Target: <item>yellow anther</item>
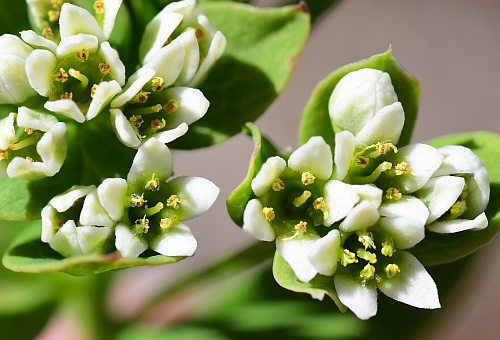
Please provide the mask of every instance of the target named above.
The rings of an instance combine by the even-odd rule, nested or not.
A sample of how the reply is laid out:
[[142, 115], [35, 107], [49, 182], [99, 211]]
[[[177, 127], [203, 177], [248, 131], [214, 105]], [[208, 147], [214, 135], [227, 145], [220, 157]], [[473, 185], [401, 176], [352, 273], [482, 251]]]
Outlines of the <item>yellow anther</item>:
[[388, 142], [378, 142], [374, 147], [381, 155], [385, 154], [393, 149], [394, 153], [397, 153], [397, 148], [392, 143]]
[[165, 119], [162, 118], [161, 120], [157, 119], [155, 119], [151, 122], [151, 126], [154, 130], [158, 130], [162, 129], [166, 126], [166, 122]]
[[134, 115], [129, 118], [129, 122], [135, 127], [140, 128], [144, 121], [142, 116], [140, 115]]
[[301, 177], [301, 181], [304, 185], [308, 185], [313, 184], [315, 180], [315, 176], [309, 172], [304, 172]]
[[88, 52], [84, 49], [83, 49], [75, 54], [75, 58], [79, 61], [83, 63], [84, 62], [88, 60], [89, 56], [89, 52]]
[[171, 227], [174, 223], [174, 222], [172, 218], [164, 218], [160, 220], [160, 228], [164, 230], [165, 230]]
[[148, 96], [150, 93], [151, 92], [140, 91], [139, 93], [134, 96], [133, 101], [136, 102], [143, 104], [144, 103], [148, 100]]
[[385, 268], [385, 272], [388, 278], [392, 278], [393, 277], [400, 272], [400, 269], [398, 265], [396, 264], [388, 264]]
[[269, 221], [270, 221], [274, 220], [275, 216], [275, 213], [273, 208], [271, 207], [264, 207], [262, 211], [266, 220]]
[[144, 234], [146, 234], [149, 230], [149, 220], [148, 220], [145, 215], [143, 218], [139, 219], [136, 220], [134, 224], [133, 233], [137, 235]]
[[34, 159], [28, 156], [26, 157], [25, 158], [25, 159], [32, 163], [34, 163]]
[[35, 131], [37, 130], [33, 128], [29, 128], [27, 126], [24, 130], [26, 134], [27, 133], [29, 135], [33, 134], [34, 130]]
[[72, 100], [73, 96], [73, 93], [71, 92], [66, 92], [63, 94], [61, 94], [60, 98], [63, 99], [68, 99]]
[[53, 36], [53, 32], [51, 28], [49, 27], [42, 29], [42, 36], [45, 37], [51, 37]]
[[177, 100], [171, 99], [163, 106], [163, 109], [169, 114], [175, 113], [178, 109], [179, 107], [179, 103]]
[[389, 199], [394, 200], [398, 200], [402, 198], [402, 194], [399, 191], [399, 190], [393, 187], [390, 187], [386, 192], [386, 198]]
[[307, 232], [307, 222], [301, 221], [299, 223], [294, 226], [294, 229], [300, 233], [302, 234], [306, 232]]
[[272, 188], [275, 191], [280, 191], [284, 189], [285, 188], [285, 184], [284, 183], [280, 178], [277, 178], [273, 181]]
[[350, 264], [357, 263], [358, 261], [355, 254], [347, 249], [344, 249], [343, 251], [340, 259], [341, 265], [345, 267]]
[[[151, 179], [146, 183], [145, 188], [146, 190], [157, 191], [160, 189], [160, 182], [159, 178], [157, 178], [156, 179], [155, 174], [153, 174]], [[168, 202], [167, 200], [167, 204], [168, 206]]]
[[50, 0], [50, 2], [53, 8], [56, 8], [62, 6], [63, 2], [63, 0]]
[[388, 241], [386, 241], [382, 243], [382, 247], [381, 251], [382, 255], [389, 257], [392, 257], [393, 253], [396, 251], [392, 242]]
[[324, 198], [322, 197], [320, 197], [316, 199], [313, 204], [313, 208], [317, 210], [322, 210], [326, 208], [326, 204], [324, 202]]
[[0, 160], [3, 160], [8, 159], [8, 150], [0, 150]]
[[183, 200], [176, 195], [171, 195], [167, 200], [167, 206], [171, 207], [175, 209], [178, 209], [181, 205]]
[[370, 232], [364, 232], [358, 234], [358, 241], [363, 245], [365, 249], [371, 248], [376, 249], [376, 247], [374, 243], [373, 234]]
[[369, 280], [374, 278], [375, 274], [375, 268], [373, 265], [369, 264], [367, 264], [360, 272], [360, 277], [364, 280]]
[[362, 249], [359, 249], [357, 252], [357, 256], [367, 261], [372, 264], [374, 264], [378, 261], [377, 260], [376, 254], [366, 251]]
[[93, 5], [94, 11], [95, 9], [96, 14], [103, 14], [105, 12], [104, 1], [95, 1]]
[[395, 173], [397, 176], [406, 174], [408, 171], [408, 163], [407, 163], [403, 161], [403, 162], [397, 164], [395, 168]]
[[59, 11], [49, 10], [47, 14], [50, 22], [54, 22], [58, 20], [60, 15], [60, 13]]
[[148, 201], [143, 198], [144, 194], [141, 194], [140, 196], [134, 193], [131, 195], [130, 202], [130, 206], [133, 207], [141, 207]]
[[99, 63], [98, 67], [101, 73], [105, 75], [109, 73], [111, 68], [110, 69], [110, 65], [103, 61]]
[[163, 79], [164, 78], [159, 77], [155, 77], [151, 80], [152, 84], [152, 91], [159, 91], [163, 90], [166, 85], [166, 84]]
[[363, 156], [359, 156], [356, 160], [356, 166], [363, 168], [364, 168], [368, 165], [369, 161], [369, 158]]
[[204, 34], [203, 30], [202, 30], [198, 28], [196, 29], [195, 30], [195, 35], [197, 39], [198, 39], [202, 38]]
[[56, 80], [63, 83], [67, 81], [68, 79], [68, 75], [66, 71], [62, 68], [60, 68], [57, 75], [56, 76]]
[[458, 200], [460, 201], [456, 201], [452, 206], [451, 205], [450, 212], [453, 217], [457, 217], [462, 215], [466, 210], [467, 209], [466, 202], [463, 200]]
[[311, 196], [311, 192], [305, 189], [301, 195], [302, 196], [297, 197], [293, 200], [293, 204], [295, 207], [299, 207], [305, 203]]

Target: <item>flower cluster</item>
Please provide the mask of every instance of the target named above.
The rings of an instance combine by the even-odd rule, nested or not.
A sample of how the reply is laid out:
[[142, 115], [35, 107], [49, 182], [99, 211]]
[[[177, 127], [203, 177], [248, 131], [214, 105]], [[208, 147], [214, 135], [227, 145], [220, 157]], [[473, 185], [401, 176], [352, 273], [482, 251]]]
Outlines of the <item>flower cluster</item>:
[[[188, 228], [182, 222], [204, 213], [215, 200], [220, 190], [211, 182], [199, 177], [178, 177], [167, 182], [173, 171], [173, 159], [166, 144], [186, 133], [189, 125], [205, 115], [210, 104], [202, 92], [194, 87], [202, 81], [225, 48], [225, 37], [211, 25], [205, 15], [195, 7], [196, 0], [186, 0], [169, 4], [146, 26], [138, 48], [139, 66], [128, 71], [133, 74], [127, 78], [126, 67], [109, 41], [123, 0], [94, 1], [92, 13], [67, 1], [27, 1], [32, 23], [40, 35], [33, 30], [21, 31], [19, 37], [7, 34], [0, 37], [0, 102], [9, 113], [0, 117], [0, 176], [18, 179], [35, 180], [56, 175], [64, 165], [70, 144], [80, 142], [75, 138], [69, 139], [70, 131], [101, 130], [116, 136], [126, 148], [138, 149], [127, 178], [107, 178], [98, 173], [92, 181], [77, 182], [63, 193], [51, 199], [42, 211], [42, 240], [64, 256], [99, 254], [117, 249], [123, 257], [137, 257], [149, 248], [161, 254], [171, 256], [191, 256], [196, 248], [196, 241]], [[107, 174], [118, 173], [110, 169]], [[91, 169], [93, 164], [84, 164]]]
[[250, 184], [256, 197], [247, 203], [243, 217], [243, 229], [258, 239], [265, 241], [276, 241], [277, 251], [288, 264], [300, 282], [311, 282], [316, 275], [333, 276], [334, 287], [340, 301], [363, 320], [375, 316], [377, 309], [377, 288], [392, 299], [420, 308], [436, 308], [440, 306], [436, 285], [421, 263], [407, 250], [423, 240], [426, 232], [449, 233], [486, 228], [488, 223], [484, 212], [489, 198], [489, 186], [488, 175], [481, 160], [470, 150], [461, 146], [448, 146], [437, 149], [424, 143], [397, 147], [404, 122], [404, 110], [397, 97], [388, 74], [375, 69], [363, 69], [347, 74], [336, 86], [330, 98], [329, 109], [332, 124], [336, 133], [334, 156], [322, 137], [314, 137], [291, 154], [288, 160], [275, 156], [267, 159]]

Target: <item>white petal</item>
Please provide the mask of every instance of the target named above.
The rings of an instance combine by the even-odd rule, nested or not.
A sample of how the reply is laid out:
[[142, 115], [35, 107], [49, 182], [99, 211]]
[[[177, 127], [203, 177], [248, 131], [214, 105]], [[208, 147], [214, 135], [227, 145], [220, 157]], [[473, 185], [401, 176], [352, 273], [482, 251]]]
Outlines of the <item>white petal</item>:
[[[14, 35], [10, 34], [4, 34], [0, 36], [0, 55], [11, 55], [16, 56], [22, 59], [26, 59], [33, 50], [30, 46], [25, 43], [18, 37]], [[21, 32], [21, 36], [23, 36], [23, 32]], [[36, 35], [32, 30], [31, 32]]]
[[7, 150], [11, 144], [17, 143], [16, 132], [14, 126], [14, 122], [16, 115], [15, 113], [11, 113], [6, 117], [0, 120], [0, 150]]
[[171, 227], [161, 234], [154, 237], [151, 241], [150, 248], [163, 255], [168, 256], [191, 256], [194, 254], [197, 247], [197, 242], [190, 230], [186, 225], [178, 224]]
[[198, 69], [200, 60], [200, 53], [198, 41], [195, 33], [195, 29], [189, 29], [177, 37], [174, 41], [180, 43], [183, 49], [184, 53], [184, 61], [182, 69], [180, 74], [176, 82], [177, 84], [184, 85], [188, 84], [192, 80], [196, 73]]
[[141, 143], [129, 121], [124, 115], [120, 109], [110, 109], [111, 118], [111, 122], [115, 130], [115, 132], [122, 143], [127, 146], [133, 148], [138, 147]]
[[75, 223], [73, 220], [69, 220], [62, 226], [54, 236], [49, 243], [50, 247], [66, 257], [83, 255], [79, 242], [77, 232], [77, 228]]
[[336, 180], [326, 182], [324, 189], [324, 201], [328, 210], [328, 216], [325, 217], [325, 226], [329, 226], [347, 216], [350, 210], [359, 202], [360, 198], [352, 186]]
[[359, 146], [365, 146], [384, 141], [389, 141], [396, 145], [398, 141], [404, 124], [405, 116], [401, 102], [396, 102], [387, 106], [378, 111], [374, 117], [364, 126], [360, 132], [355, 135], [356, 143]]
[[122, 224], [118, 224], [115, 229], [115, 245], [116, 249], [120, 251], [122, 257], [127, 258], [136, 258], [145, 251], [148, 247], [147, 242], [141, 237], [134, 235], [126, 225]]
[[119, 221], [123, 216], [125, 203], [125, 199], [127, 188], [127, 183], [124, 179], [120, 178], [107, 178], [99, 185], [97, 189], [99, 200], [113, 221]]
[[18, 157], [14, 157], [7, 167], [6, 172], [9, 177], [14, 178], [28, 180], [36, 180], [41, 178], [54, 176], [55, 172], [42, 162], [33, 162], [24, 158]]
[[183, 19], [183, 15], [176, 13], [171, 13], [173, 12], [166, 13], [162, 11], [146, 26], [144, 33], [139, 46], [139, 57], [144, 65], [153, 59], [156, 53], [162, 48], [164, 44]]
[[426, 222], [427, 225], [440, 217], [451, 208], [451, 207], [457, 200], [462, 192], [466, 181], [463, 178], [454, 176], [439, 176], [441, 177], [431, 178], [424, 187], [416, 192], [415, 194], [428, 208], [430, 213]]
[[25, 128], [31, 128], [45, 132], [59, 122], [53, 115], [43, 113], [24, 107], [19, 107], [18, 109], [17, 122], [17, 126]]
[[350, 186], [352, 190], [357, 193], [361, 200], [365, 200], [369, 202], [376, 207], [379, 207], [382, 201], [383, 190], [372, 185], [352, 185]]
[[79, 123], [83, 123], [85, 120], [85, 116], [77, 105], [73, 100], [67, 99], [62, 99], [58, 100], [52, 101], [47, 101], [44, 105], [45, 108], [50, 111], [61, 114], [65, 116], [73, 119]]
[[100, 47], [99, 54], [104, 58], [106, 62], [110, 67], [110, 74], [114, 80], [116, 80], [119, 84], [121, 86], [125, 85], [125, 66], [121, 60], [117, 51], [110, 46], [109, 42], [103, 42]]
[[391, 278], [385, 278], [378, 284], [378, 288], [386, 295], [400, 302], [419, 308], [433, 309], [440, 308], [439, 298], [437, 288], [435, 282], [418, 260], [418, 259], [408, 252], [401, 251], [397, 263], [401, 271]]
[[379, 218], [378, 207], [373, 205], [368, 201], [363, 200], [358, 204], [350, 210], [346, 217], [339, 226], [339, 229], [346, 232], [352, 232], [363, 229], [367, 228], [373, 225], [377, 222]]
[[376, 287], [369, 284], [361, 285], [358, 279], [344, 274], [336, 273], [334, 276], [334, 282], [336, 291], [341, 302], [345, 305], [360, 319], [365, 320], [375, 316], [377, 312], [377, 294]]
[[394, 218], [399, 217], [407, 217], [418, 221], [423, 224], [425, 224], [429, 215], [429, 211], [423, 202], [417, 198], [407, 195], [403, 195], [399, 200], [393, 201], [388, 201], [380, 205], [379, 211], [380, 215], [386, 217]]
[[188, 130], [188, 126], [186, 123], [182, 123], [174, 129], [163, 131], [160, 132], [153, 136], [153, 137], [164, 144], [170, 143], [172, 141], [184, 135]]
[[54, 174], [58, 172], [62, 166], [66, 158], [67, 151], [66, 130], [67, 132], [66, 124], [62, 122], [58, 122], [43, 135], [36, 146], [37, 153], [39, 154], [43, 162]]
[[438, 221], [431, 224], [426, 227], [431, 231], [438, 233], [454, 233], [469, 230], [481, 230], [487, 227], [488, 221], [484, 212], [472, 220], [460, 219], [453, 220], [447, 221]]
[[205, 58], [201, 63], [195, 76], [189, 83], [188, 86], [195, 87], [201, 83], [207, 75], [209, 70], [222, 55], [225, 49], [226, 45], [226, 39], [224, 35], [218, 30], [212, 40], [209, 50]]
[[104, 41], [105, 37], [100, 27], [94, 17], [89, 12], [82, 8], [65, 2], [62, 6], [60, 13], [59, 22], [61, 39], [82, 33], [96, 36], [100, 42]]
[[91, 53], [96, 53], [98, 46], [98, 41], [97, 37], [93, 35], [83, 34], [77, 34], [62, 39], [57, 48], [56, 52], [58, 57], [72, 57], [76, 53], [81, 51], [84, 49]]
[[298, 172], [309, 172], [320, 179], [324, 180], [328, 180], [332, 174], [333, 160], [331, 150], [329, 146], [322, 137], [311, 137], [307, 142], [292, 153], [288, 160], [288, 166], [292, 169]]
[[109, 227], [83, 226], [80, 226], [76, 228], [76, 230], [78, 239], [81, 250], [84, 255], [89, 255], [102, 253], [103, 247], [108, 239], [113, 233], [113, 229]]
[[133, 163], [127, 177], [127, 183], [135, 185], [141, 185], [147, 183], [153, 176], [153, 175], [161, 181], [164, 181], [172, 175], [173, 171], [173, 162], [171, 153], [168, 147], [155, 139], [150, 139], [140, 147], [134, 158]]
[[61, 213], [67, 210], [73, 206], [77, 200], [86, 195], [90, 192], [96, 188], [93, 185], [89, 186], [74, 186], [64, 193], [54, 197], [48, 203], [55, 208], [59, 213]]
[[20, 31], [21, 38], [27, 43], [37, 48], [39, 48], [46, 49], [54, 54], [56, 54], [57, 45], [56, 43], [41, 36], [40, 36], [33, 31], [31, 30]]
[[182, 222], [199, 216], [207, 211], [213, 204], [217, 198], [220, 190], [215, 184], [205, 178], [186, 176], [182, 176], [174, 179], [168, 183], [169, 188], [173, 194], [176, 194], [182, 201], [182, 203], [178, 210]]
[[441, 165], [438, 170], [434, 173], [433, 177], [445, 175], [456, 174], [460, 174], [473, 173], [480, 168], [484, 167], [484, 165], [480, 158], [475, 155], [470, 149], [462, 146], [453, 145], [449, 145], [444, 147], [439, 148], [438, 150], [444, 157], [443, 161]]
[[165, 86], [170, 86], [177, 80], [183, 68], [184, 62], [184, 50], [181, 44], [176, 40], [174, 40], [159, 51], [150, 62], [145, 65], [146, 68], [151, 68], [155, 70], [155, 76], [162, 78], [165, 83]]
[[115, 23], [116, 17], [122, 2], [122, 0], [104, 0], [104, 6], [105, 10], [104, 15], [104, 19], [102, 25], [102, 29], [105, 39], [109, 38], [112, 32]]
[[26, 73], [31, 87], [37, 91], [41, 96], [48, 97], [52, 86], [53, 79], [53, 75], [57, 62], [55, 55], [48, 51], [44, 50], [34, 50], [26, 60]]
[[337, 266], [338, 259], [340, 252], [340, 235], [339, 230], [335, 229], [329, 232], [328, 234], [316, 241], [315, 245], [311, 251], [308, 256], [309, 261], [318, 273], [323, 275], [330, 276], [334, 274], [336, 270]]
[[411, 193], [423, 187], [442, 163], [443, 157], [439, 151], [431, 146], [418, 143], [409, 145], [399, 148], [398, 153], [394, 155], [394, 166], [404, 161], [408, 164], [408, 170], [406, 174], [395, 176], [394, 181], [398, 190], [403, 193]]
[[398, 217], [394, 218], [384, 217], [379, 220], [379, 224], [382, 231], [390, 236], [394, 241], [397, 248], [402, 249], [411, 248], [422, 240], [425, 235], [425, 231], [424, 224], [418, 220], [406, 217]]
[[80, 223], [83, 225], [98, 226], [111, 227], [115, 224], [99, 200], [97, 189], [95, 189], [86, 195], [80, 215]]
[[336, 174], [337, 180], [343, 180], [347, 173], [351, 164], [351, 161], [354, 154], [355, 148], [355, 138], [353, 134], [346, 130], [335, 134], [335, 143], [334, 162], [336, 166]]
[[260, 197], [268, 191], [272, 185], [275, 179], [277, 179], [286, 168], [286, 164], [285, 160], [278, 156], [274, 156], [267, 159], [262, 165], [260, 170], [252, 181], [251, 184], [252, 189], [257, 196]]
[[273, 241], [276, 237], [275, 231], [269, 222], [265, 218], [263, 211], [263, 207], [258, 199], [251, 199], [247, 204], [244, 211], [243, 218], [243, 230], [257, 239], [263, 241]]
[[182, 123], [190, 124], [198, 120], [204, 116], [208, 110], [209, 102], [200, 90], [186, 87], [173, 87], [164, 91], [164, 95], [168, 100], [172, 99], [178, 102], [179, 106], [176, 112], [168, 115], [165, 129], [171, 129], [176, 127]]
[[109, 82], [103, 82], [99, 83], [98, 87], [91, 102], [87, 112], [86, 119], [90, 120], [96, 117], [107, 104], [112, 100], [114, 96], [121, 92], [122, 89], [117, 81], [111, 81]]
[[473, 173], [473, 176], [467, 175], [465, 177], [466, 184], [468, 189], [468, 195], [466, 199], [467, 205], [467, 209], [463, 216], [465, 218], [472, 218], [476, 216], [485, 210], [488, 204], [490, 195], [489, 176], [487, 170], [483, 167]]
[[111, 105], [112, 108], [118, 108], [122, 107], [136, 96], [136, 94], [140, 92], [144, 85], [154, 77], [155, 73], [153, 69], [143, 67], [133, 74], [129, 79], [121, 94], [112, 100]]
[[311, 263], [308, 258], [310, 252], [314, 249], [316, 241], [320, 238], [317, 234], [307, 233], [291, 239], [284, 240], [282, 236], [278, 236], [276, 239], [277, 250], [290, 266], [293, 271], [299, 280], [306, 283], [313, 279], [316, 276], [317, 272]]
[[56, 216], [57, 211], [50, 205], [46, 205], [41, 212], [42, 226], [41, 237], [41, 241], [47, 243], [51, 241], [56, 232], [57, 222], [58, 222]]

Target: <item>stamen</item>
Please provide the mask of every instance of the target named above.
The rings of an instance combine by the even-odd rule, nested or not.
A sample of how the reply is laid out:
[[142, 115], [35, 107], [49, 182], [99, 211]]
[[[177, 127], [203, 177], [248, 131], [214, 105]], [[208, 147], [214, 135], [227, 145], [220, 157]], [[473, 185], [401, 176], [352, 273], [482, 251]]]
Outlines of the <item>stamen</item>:
[[357, 263], [359, 262], [355, 254], [347, 249], [344, 249], [343, 251], [340, 259], [341, 265], [345, 267], [350, 264]]
[[406, 174], [408, 170], [408, 163], [407, 163], [403, 161], [403, 162], [397, 164], [395, 168], [395, 173], [397, 176]]
[[166, 126], [166, 122], [165, 119], [162, 118], [161, 120], [157, 119], [155, 119], [151, 122], [151, 126], [154, 130], [158, 130], [162, 129]]
[[142, 104], [146, 102], [148, 99], [148, 94], [149, 96], [150, 92], [141, 91], [137, 94], [136, 94], [132, 100], [133, 102], [137, 102]]
[[94, 84], [91, 89], [91, 98], [94, 98], [95, 93], [97, 90], [99, 86], [98, 84]]
[[140, 196], [134, 193], [131, 196], [130, 202], [130, 206], [133, 207], [142, 207], [144, 203], [148, 202], [143, 198], [144, 194], [140, 194], [142, 195]]
[[389, 199], [394, 200], [398, 200], [402, 198], [402, 194], [399, 191], [399, 190], [393, 187], [390, 187], [386, 192], [386, 198]]
[[304, 172], [301, 177], [301, 181], [304, 185], [308, 185], [313, 184], [315, 180], [315, 176], [309, 172]]
[[382, 243], [382, 247], [381, 251], [382, 255], [390, 257], [392, 257], [393, 254], [396, 250], [392, 241], [386, 241]]
[[146, 234], [148, 232], [149, 228], [149, 221], [145, 216], [141, 219], [136, 220], [133, 226], [133, 233], [136, 235]]
[[400, 272], [400, 269], [398, 265], [396, 264], [388, 264], [385, 268], [385, 272], [388, 278], [392, 278], [393, 277]]
[[103, 14], [105, 12], [104, 1], [95, 1], [95, 3], [93, 5], [94, 11], [95, 9], [96, 14]]
[[273, 181], [272, 188], [275, 191], [280, 191], [284, 189], [285, 188], [285, 184], [284, 183], [280, 178], [277, 178]]
[[368, 264], [361, 270], [360, 275], [360, 277], [364, 280], [369, 280], [374, 278], [375, 274], [375, 268], [373, 265], [369, 264]]
[[195, 35], [197, 39], [199, 39], [203, 37], [204, 36], [204, 32], [200, 29], [198, 28], [196, 29], [195, 30]]
[[59, 97], [62, 99], [68, 99], [72, 100], [73, 96], [73, 93], [71, 92], [66, 92]]
[[34, 159], [28, 156], [26, 157], [25, 158], [25, 159], [32, 163], [36, 162], [34, 160]]
[[145, 211], [145, 216], [151, 216], [161, 211], [164, 207], [163, 203], [162, 202], [158, 202], [155, 206], [150, 208], [146, 206]]
[[51, 37], [53, 36], [53, 32], [51, 28], [49, 27], [42, 29], [42, 36], [45, 37]]
[[367, 261], [372, 264], [374, 264], [378, 261], [377, 260], [376, 254], [370, 252], [363, 249], [358, 249], [357, 254], [358, 257], [363, 259]]
[[450, 209], [450, 212], [453, 217], [458, 217], [462, 215], [466, 210], [467, 209], [466, 202], [463, 200], [459, 200], [452, 205]]
[[172, 218], [164, 218], [160, 220], [160, 228], [164, 230], [165, 230], [171, 227], [174, 223], [174, 222]]
[[60, 15], [60, 13], [59, 11], [49, 10], [47, 14], [50, 22], [54, 22], [58, 20]]
[[369, 248], [377, 249], [374, 243], [373, 233], [369, 232], [358, 233], [358, 241], [364, 246], [365, 250]]
[[[153, 174], [151, 179], [146, 183], [145, 188], [146, 190], [157, 191], [160, 189], [160, 183], [159, 179], [155, 177], [155, 174]], [[168, 203], [167, 204], [168, 206]]]
[[3, 160], [8, 159], [8, 150], [0, 150], [0, 160]]
[[129, 122], [135, 127], [137, 128], [141, 127], [141, 126], [144, 121], [141, 115], [134, 115], [129, 118]]
[[275, 216], [274, 209], [271, 207], [264, 207], [262, 212], [263, 212], [264, 215], [266, 220], [269, 221], [270, 221], [274, 220]]
[[392, 143], [388, 142], [379, 142], [375, 145], [375, 149], [382, 155], [383, 155], [392, 150], [395, 152], [393, 153], [397, 153], [398, 150], [397, 149]]
[[169, 114], [175, 113], [178, 109], [179, 107], [179, 103], [177, 100], [171, 99], [163, 106], [164, 110]]
[[66, 71], [62, 68], [60, 68], [58, 74], [56, 76], [56, 80], [63, 83], [67, 81], [68, 79], [68, 75]]
[[82, 50], [76, 53], [75, 56], [76, 59], [83, 63], [83, 62], [87, 61], [89, 57], [89, 53], [84, 49], [82, 49]]
[[103, 61], [104, 62], [100, 62], [98, 66], [99, 69], [102, 74], [107, 75], [110, 71], [110, 65]]
[[293, 205], [298, 208], [299, 207], [305, 203], [311, 196], [311, 192], [307, 190], [303, 190], [305, 191], [300, 195], [302, 196], [296, 197], [293, 201]]
[[78, 80], [81, 82], [82, 87], [87, 87], [89, 81], [88, 77], [87, 77], [80, 72], [71, 68], [69, 70], [69, 75]]
[[34, 131], [36, 131], [36, 129], [27, 127], [24, 129], [25, 133], [27, 133], [29, 135], [33, 134]]
[[355, 163], [357, 167], [365, 168], [367, 166], [369, 162], [369, 158], [363, 156], [359, 156], [356, 160], [356, 163]]
[[324, 198], [322, 197], [320, 197], [316, 199], [313, 204], [313, 208], [317, 210], [323, 210], [326, 206], [325, 202], [324, 204]]
[[53, 8], [56, 8], [62, 6], [63, 2], [63, 0], [50, 0], [50, 2]]
[[166, 84], [163, 80], [163, 78], [159, 77], [154, 77], [151, 82], [152, 82], [152, 90], [155, 91], [159, 91], [163, 90], [166, 85]]
[[295, 230], [302, 234], [306, 232], [307, 232], [307, 222], [301, 221], [299, 223], [294, 226]]
[[180, 198], [176, 195], [171, 195], [167, 200], [167, 206], [171, 207], [178, 210], [182, 203], [182, 199]]

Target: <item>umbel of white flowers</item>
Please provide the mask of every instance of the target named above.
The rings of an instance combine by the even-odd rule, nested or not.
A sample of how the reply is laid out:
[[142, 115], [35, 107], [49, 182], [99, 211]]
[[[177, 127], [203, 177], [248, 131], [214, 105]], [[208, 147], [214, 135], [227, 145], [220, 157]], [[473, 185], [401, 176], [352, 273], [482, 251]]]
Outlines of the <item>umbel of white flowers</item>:
[[55, 250], [65, 257], [106, 253], [117, 249], [123, 258], [136, 258], [149, 248], [163, 255], [170, 256], [190, 256], [194, 254], [197, 243], [189, 228], [182, 222], [201, 215], [210, 208], [219, 194], [219, 190], [211, 181], [198, 177], [183, 176], [167, 181], [173, 172], [173, 163], [171, 153], [167, 146], [153, 138], [140, 147], [134, 159], [126, 180], [121, 178], [107, 178], [98, 186], [74, 186], [64, 193], [53, 198], [42, 211], [42, 241], [47, 243]]
[[425, 228], [432, 232], [451, 233], [467, 230], [479, 230], [488, 226], [484, 212], [489, 198], [488, 175], [481, 160], [465, 147], [449, 146], [437, 149], [425, 144], [416, 144], [398, 148], [397, 144], [404, 121], [404, 112], [390, 81], [389, 75], [378, 70], [364, 69], [349, 74], [340, 81], [331, 96], [329, 108], [333, 126], [336, 131], [334, 160], [329, 147], [321, 137], [312, 137], [308, 142], [292, 153], [287, 162], [280, 157], [270, 157], [263, 165], [251, 183], [252, 189], [256, 197], [248, 202], [243, 215], [243, 229], [261, 241], [276, 241], [278, 253], [284, 258], [300, 281], [309, 283], [317, 275], [331, 276], [340, 302], [362, 319], [368, 319], [377, 313], [377, 288], [392, 299], [420, 308], [436, 308], [440, 306], [436, 285], [419, 260], [406, 250], [421, 242], [425, 236]]

